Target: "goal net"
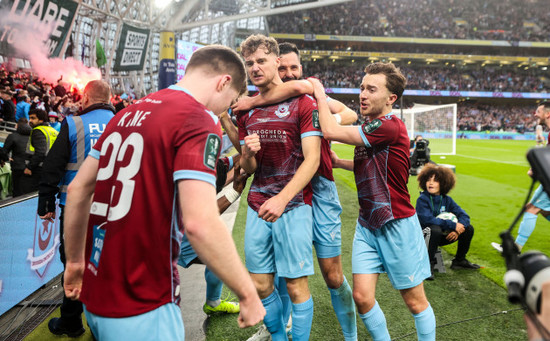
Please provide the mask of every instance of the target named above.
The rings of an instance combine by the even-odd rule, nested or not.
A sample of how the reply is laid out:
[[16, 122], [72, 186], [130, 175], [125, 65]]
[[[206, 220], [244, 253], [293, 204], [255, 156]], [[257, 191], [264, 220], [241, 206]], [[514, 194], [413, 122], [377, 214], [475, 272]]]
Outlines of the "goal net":
[[[456, 155], [456, 149], [457, 111], [457, 104], [435, 105], [414, 104], [412, 108], [402, 110], [402, 118], [407, 128], [410, 139], [414, 139], [416, 136], [421, 135], [425, 139], [429, 140], [429, 147], [432, 155]], [[396, 114], [399, 116], [401, 112], [397, 110]]]

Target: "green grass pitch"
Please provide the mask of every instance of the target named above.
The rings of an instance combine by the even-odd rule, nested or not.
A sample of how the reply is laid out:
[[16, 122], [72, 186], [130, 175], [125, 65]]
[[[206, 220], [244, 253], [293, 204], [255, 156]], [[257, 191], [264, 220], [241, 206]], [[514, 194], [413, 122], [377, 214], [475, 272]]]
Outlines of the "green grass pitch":
[[[444, 248], [444, 259], [447, 266], [447, 274], [435, 273], [435, 281], [425, 283], [425, 290], [436, 315], [438, 340], [523, 340], [527, 338], [521, 310], [507, 302], [506, 295], [502, 279], [505, 269], [503, 258], [490, 246], [490, 242], [499, 240], [498, 234], [510, 225], [526, 197], [531, 180], [526, 173], [529, 167], [525, 157], [527, 150], [535, 144], [531, 141], [471, 140], [457, 140], [457, 156], [432, 156], [434, 162], [456, 165], [457, 187], [449, 193], [457, 203], [470, 215], [475, 234], [468, 257], [473, 262], [480, 264], [483, 268], [478, 271], [463, 270], [457, 271], [450, 270], [450, 262], [456, 250], [456, 243]], [[392, 288], [386, 276], [381, 275], [377, 290], [377, 299], [385, 313], [389, 330], [393, 339], [406, 340], [416, 340], [414, 321], [404, 304], [398, 292]], [[351, 247], [358, 210], [354, 179], [351, 172], [338, 169], [334, 172], [343, 209], [342, 256], [345, 274], [351, 285]], [[316, 274], [310, 278], [310, 287], [315, 303], [311, 340], [343, 340], [340, 327], [332, 309], [330, 296], [317, 266]], [[210, 317], [208, 321], [207, 340], [245, 340], [255, 332], [257, 328], [238, 329], [235, 315]], [[539, 250], [549, 254], [548, 232], [550, 225], [545, 219], [539, 218], [533, 234], [523, 250]], [[237, 246], [243, 258], [244, 229], [246, 213], [246, 201], [242, 199], [233, 234]], [[46, 321], [27, 339], [32, 340], [59, 340], [47, 331]], [[334, 143], [333, 148], [342, 158], [350, 158], [354, 155], [351, 147]], [[413, 206], [419, 193], [416, 177], [410, 176], [409, 189]], [[359, 340], [371, 340], [362, 322], [358, 319]], [[88, 332], [82, 339], [90, 339]]]

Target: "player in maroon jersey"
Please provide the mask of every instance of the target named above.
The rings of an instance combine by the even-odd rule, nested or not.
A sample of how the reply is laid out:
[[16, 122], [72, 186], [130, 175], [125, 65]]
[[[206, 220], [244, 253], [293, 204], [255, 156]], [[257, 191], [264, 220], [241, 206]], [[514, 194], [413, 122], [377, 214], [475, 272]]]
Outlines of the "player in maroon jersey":
[[[355, 307], [352, 296], [352, 291], [343, 273], [341, 259], [341, 224], [340, 215], [342, 211], [333, 175], [329, 141], [322, 138], [320, 166], [311, 182], [313, 193], [312, 203], [313, 213], [313, 240], [320, 268], [330, 293], [333, 307], [343, 332], [345, 340], [357, 340], [357, 333]], [[302, 66], [300, 62], [300, 53], [296, 45], [289, 43], [280, 43], [279, 65], [278, 72], [283, 83], [268, 91], [252, 97], [243, 96], [231, 108], [237, 110], [249, 110], [254, 107], [280, 102], [292, 97], [308, 94], [313, 95], [313, 87], [309, 81], [302, 79]], [[357, 114], [342, 103], [327, 97], [329, 107], [337, 122], [345, 125], [354, 123], [357, 119]], [[284, 280], [279, 283], [275, 283], [282, 301], [285, 321], [289, 320], [290, 310], [290, 299], [286, 290]], [[266, 329], [259, 328], [257, 339], [263, 333], [267, 333]]]
[[392, 63], [375, 63], [366, 67], [360, 93], [361, 113], [366, 120], [361, 127], [341, 127], [330, 114], [322, 84], [317, 79], [309, 79], [314, 86], [320, 112], [320, 121], [324, 137], [330, 140], [356, 145], [354, 160], [342, 160], [334, 157], [334, 166], [354, 171], [360, 208], [352, 252], [353, 294], [361, 318], [374, 340], [390, 340], [384, 315], [375, 298], [375, 291], [379, 273], [386, 272], [394, 288], [398, 289], [414, 318], [419, 340], [435, 340], [435, 316], [424, 292], [423, 280], [430, 276], [430, 268], [427, 251], [420, 226], [407, 189], [409, 161], [409, 140], [404, 123], [391, 113], [393, 103], [403, 94], [406, 79]]
[[[280, 297], [274, 287], [274, 272], [286, 279], [288, 291], [292, 301], [293, 339], [297, 341], [309, 339], [313, 314], [313, 303], [306, 278], [313, 273], [312, 246], [312, 228], [311, 189], [307, 186], [319, 166], [320, 152], [320, 132], [318, 128], [316, 104], [314, 99], [308, 96], [300, 96], [276, 104], [238, 113], [239, 138], [242, 146], [241, 167], [249, 173], [255, 173], [248, 197], [248, 210], [245, 237], [245, 251], [246, 263], [266, 310], [265, 325], [272, 335], [273, 340], [286, 340]], [[260, 35], [254, 35], [247, 38], [240, 46], [250, 80], [262, 93], [269, 91], [282, 82], [277, 73], [279, 49], [276, 40]]]
[[177, 84], [147, 96], [119, 113], [109, 124], [70, 186], [66, 210], [66, 242], [67, 268], [65, 274], [65, 290], [68, 298], [81, 299], [92, 331], [97, 339], [184, 339], [183, 322], [178, 308], [180, 288], [176, 265], [183, 231], [203, 262], [239, 297], [241, 309], [238, 321], [241, 328], [259, 323], [265, 313], [252, 282], [240, 260], [231, 237], [219, 216], [215, 193], [215, 169], [221, 143], [221, 131], [218, 117], [246, 88], [244, 68], [238, 55], [226, 47], [210, 46], [196, 50], [189, 63], [184, 78]]

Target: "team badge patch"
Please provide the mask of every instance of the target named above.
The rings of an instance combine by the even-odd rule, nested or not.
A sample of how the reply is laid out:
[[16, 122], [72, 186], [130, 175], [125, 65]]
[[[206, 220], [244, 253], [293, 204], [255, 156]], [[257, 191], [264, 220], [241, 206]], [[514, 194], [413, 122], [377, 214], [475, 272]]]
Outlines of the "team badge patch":
[[204, 165], [213, 170], [216, 168], [216, 164], [219, 153], [221, 146], [221, 142], [219, 136], [215, 134], [209, 134], [205, 145], [204, 156]]
[[278, 107], [275, 113], [277, 117], [282, 118], [288, 116], [290, 113], [289, 108], [289, 104], [287, 103], [281, 103]]
[[320, 129], [319, 116], [319, 111], [317, 110], [313, 110], [312, 113], [312, 124], [314, 128]]
[[376, 119], [371, 122], [367, 124], [363, 125], [363, 130], [365, 134], [369, 134], [373, 132], [377, 129], [382, 125], [382, 122], [378, 119]]

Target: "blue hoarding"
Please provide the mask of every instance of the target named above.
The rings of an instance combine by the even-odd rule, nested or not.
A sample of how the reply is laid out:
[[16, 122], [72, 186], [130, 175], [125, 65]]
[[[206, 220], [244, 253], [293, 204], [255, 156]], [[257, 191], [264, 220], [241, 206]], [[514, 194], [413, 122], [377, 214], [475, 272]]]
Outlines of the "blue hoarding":
[[0, 207], [0, 315], [10, 309], [63, 271], [63, 267], [59, 257], [59, 243], [60, 239], [59, 226], [59, 207], [57, 211], [56, 218], [53, 223], [40, 219], [36, 213], [38, 198], [35, 196], [28, 199]]

